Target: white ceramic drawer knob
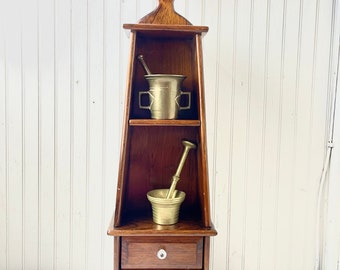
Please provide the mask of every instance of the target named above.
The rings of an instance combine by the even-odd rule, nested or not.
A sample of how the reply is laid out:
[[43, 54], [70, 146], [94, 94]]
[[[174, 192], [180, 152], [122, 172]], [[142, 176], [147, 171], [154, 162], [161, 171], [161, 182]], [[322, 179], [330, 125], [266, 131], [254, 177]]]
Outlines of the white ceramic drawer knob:
[[160, 249], [157, 253], [157, 255], [158, 259], [163, 260], [167, 257], [167, 254], [165, 250], [164, 249]]

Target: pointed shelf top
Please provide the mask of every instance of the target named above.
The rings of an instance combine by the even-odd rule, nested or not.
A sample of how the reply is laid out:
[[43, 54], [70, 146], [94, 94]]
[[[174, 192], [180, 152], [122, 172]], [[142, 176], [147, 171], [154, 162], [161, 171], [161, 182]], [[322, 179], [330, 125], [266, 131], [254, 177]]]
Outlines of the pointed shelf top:
[[157, 8], [147, 15], [142, 18], [137, 24], [124, 24], [123, 27], [124, 29], [128, 29], [149, 35], [157, 35], [168, 36], [177, 35], [192, 36], [196, 34], [201, 34], [207, 32], [209, 28], [206, 26], [196, 26], [192, 25], [189, 21], [182, 16], [177, 13], [174, 9], [174, 0], [159, 0], [159, 4]]
[[174, 9], [174, 0], [159, 0], [159, 4], [157, 8], [153, 11], [141, 19], [140, 19], [139, 23], [158, 24], [163, 24], [188, 25], [192, 25], [189, 21], [182, 16], [177, 13]]

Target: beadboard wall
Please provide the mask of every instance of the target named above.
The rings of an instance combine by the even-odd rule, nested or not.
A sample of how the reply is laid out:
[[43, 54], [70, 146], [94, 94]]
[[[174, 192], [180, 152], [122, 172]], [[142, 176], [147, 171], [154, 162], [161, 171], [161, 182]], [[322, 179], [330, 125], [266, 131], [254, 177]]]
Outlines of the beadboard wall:
[[[0, 1], [0, 269], [13, 270], [21, 269], [58, 270], [98, 269], [107, 270], [113, 267], [113, 239], [105, 233], [114, 210], [127, 65], [129, 54], [129, 34], [121, 28], [123, 23], [133, 23], [157, 6], [157, 0], [12, 0]], [[203, 40], [206, 95], [207, 127], [212, 218], [219, 235], [212, 239], [211, 269], [216, 270], [312, 270], [315, 262], [318, 231], [317, 206], [319, 186], [327, 145], [331, 116], [332, 101], [337, 72], [339, 25], [338, 19], [339, 3], [335, 0], [175, 0], [175, 9], [196, 25], [207, 25], [210, 29]], [[338, 213], [332, 204], [337, 203], [335, 190], [340, 186], [333, 181], [329, 204], [325, 203], [328, 196], [328, 183], [322, 197], [320, 246], [323, 269], [333, 270], [337, 264], [339, 230], [334, 226]], [[336, 168], [332, 172], [334, 180], [340, 177], [340, 171]], [[326, 248], [324, 243], [334, 239]]]

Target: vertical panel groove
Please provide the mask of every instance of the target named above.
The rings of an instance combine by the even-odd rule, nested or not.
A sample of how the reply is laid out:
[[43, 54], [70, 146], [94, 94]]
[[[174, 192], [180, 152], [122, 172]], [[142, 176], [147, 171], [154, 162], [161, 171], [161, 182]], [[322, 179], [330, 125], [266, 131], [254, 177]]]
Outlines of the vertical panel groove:
[[22, 128], [21, 133], [21, 161], [22, 159], [21, 168], [21, 183], [22, 187], [21, 192], [21, 210], [22, 208], [21, 217], [22, 222], [21, 227], [21, 233], [22, 237], [21, 246], [21, 253], [22, 261], [21, 266], [23, 270], [25, 266], [25, 254], [24, 250], [25, 242], [25, 237], [24, 233], [25, 225], [25, 215], [24, 217], [25, 209], [25, 187], [26, 183], [25, 174], [25, 139], [24, 141], [25, 135], [25, 115], [24, 117], [25, 107], [24, 75], [23, 64], [23, 46], [22, 19], [20, 22], [20, 68], [21, 94], [20, 92], [21, 97], [20, 102], [21, 100], [21, 124]]
[[235, 114], [235, 109], [236, 83], [236, 66], [237, 60], [236, 62], [237, 48], [237, 31], [238, 23], [237, 25], [238, 4], [238, 0], [234, 0], [234, 12], [232, 44], [232, 64], [231, 71], [232, 75], [231, 84], [231, 93], [230, 124], [230, 129], [229, 133], [230, 137], [229, 146], [230, 144], [230, 149], [228, 155], [229, 170], [228, 175], [228, 204], [230, 211], [228, 212], [227, 229], [227, 254], [226, 252], [227, 265], [229, 265], [231, 261], [231, 248], [230, 244], [231, 236], [231, 232], [232, 210], [233, 206], [232, 202], [233, 176], [234, 167], [233, 169], [234, 162], [233, 164], [234, 146], [234, 136]]
[[59, 185], [58, 180], [58, 176], [59, 160], [58, 160], [60, 153], [58, 145], [59, 143], [58, 131], [59, 127], [59, 109], [58, 111], [59, 102], [58, 83], [57, 79], [59, 74], [57, 69], [56, 44], [56, 0], [53, 0], [53, 73], [54, 77], [53, 86], [53, 98], [54, 108], [53, 112], [54, 128], [53, 149], [54, 153], [53, 168], [54, 172], [53, 173], [53, 180], [54, 190], [53, 194], [54, 212], [53, 220], [54, 218], [53, 235], [53, 270], [56, 270], [57, 264], [58, 251], [57, 247], [58, 231], [58, 220], [57, 216], [58, 212], [58, 189]]
[[74, 263], [73, 251], [74, 245], [73, 237], [74, 229], [74, 182], [74, 130], [74, 53], [73, 30], [74, 32], [73, 25], [73, 2], [74, 1], [70, 0], [70, 57], [70, 221], [69, 225], [70, 229], [70, 235], [69, 244], [70, 248], [69, 255], [70, 260], [69, 265], [69, 270], [71, 270]]
[[275, 163], [276, 168], [275, 177], [275, 192], [274, 213], [275, 213], [273, 222], [274, 226], [274, 238], [273, 242], [274, 252], [274, 264], [273, 269], [277, 269], [278, 255], [278, 222], [280, 209], [279, 202], [280, 195], [281, 173], [281, 162], [282, 140], [282, 128], [283, 122], [282, 124], [283, 104], [283, 87], [284, 79], [285, 53], [286, 47], [285, 49], [286, 26], [287, 4], [287, 0], [284, 0], [283, 3], [282, 17], [281, 42], [280, 68], [279, 81], [279, 95], [278, 99], [279, 105], [278, 114], [278, 118], [277, 143], [276, 141], [278, 152], [277, 150]]
[[[102, 78], [103, 82], [102, 97], [102, 113], [101, 111], [102, 117], [102, 145], [101, 143], [102, 149], [102, 176], [101, 183], [102, 181], [101, 198], [101, 224], [100, 229], [104, 231], [105, 229], [106, 218], [105, 214], [106, 204], [105, 205], [106, 197], [106, 192], [105, 194], [106, 186], [106, 156], [106, 149], [107, 151], [106, 142], [106, 113], [105, 115], [106, 109], [106, 102], [105, 104], [106, 96], [106, 62], [105, 60], [107, 55], [106, 40], [106, 12], [105, 14], [106, 6], [106, 1], [102, 0], [102, 26], [103, 30], [102, 43], [102, 71], [103, 69]], [[102, 270], [104, 267], [104, 240], [105, 239], [101, 238], [101, 258], [100, 265]], [[100, 230], [99, 234], [102, 234]]]
[[[311, 93], [310, 100], [311, 108], [315, 107], [314, 106], [315, 93], [316, 89], [315, 90], [316, 70], [316, 66], [318, 54], [318, 41], [319, 33], [318, 29], [319, 25], [319, 16], [320, 0], [316, 0], [315, 19], [314, 32], [313, 55], [312, 69], [311, 82]], [[320, 239], [316, 236], [315, 243], [315, 256], [318, 256], [320, 252], [321, 253], [320, 255], [322, 258], [323, 250], [320, 246]], [[309, 114], [310, 120], [310, 133], [313, 130], [314, 114], [313, 110], [311, 109]], [[323, 269], [324, 267], [325, 266], [320, 264], [319, 258], [315, 257], [315, 267], [317, 267]], [[320, 229], [320, 223], [316, 224], [316, 235], [320, 236], [319, 235], [321, 234]], [[312, 138], [310, 136], [309, 138], [309, 149], [311, 149], [312, 142]], [[315, 214], [315, 221], [317, 221], [317, 218]], [[309, 166], [311, 162], [309, 158]], [[314, 199], [313, 201], [318, 201]]]
[[90, 34], [89, 27], [90, 23], [89, 12], [89, 0], [87, 0], [86, 3], [86, 166], [86, 184], [85, 207], [85, 223], [86, 221], [85, 230], [85, 269], [88, 270], [89, 254], [89, 195], [89, 186], [90, 164], [90, 154], [91, 156], [90, 149], [90, 108], [89, 104], [90, 100], [90, 68], [91, 64], [90, 53]]
[[[298, 127], [298, 117], [299, 105], [298, 100], [300, 92], [300, 80], [299, 76], [300, 72], [301, 58], [302, 29], [303, 13], [303, 0], [299, 0], [298, 21], [297, 39], [296, 60], [295, 59], [296, 66], [295, 70], [294, 95], [293, 116], [294, 114], [293, 131], [293, 138], [292, 147], [294, 154], [292, 160], [292, 174], [290, 194], [291, 194], [290, 201], [290, 213], [291, 227], [289, 252], [290, 258], [288, 267], [292, 267], [295, 254], [293, 253], [297, 253], [297, 249], [295, 243], [297, 242], [295, 238], [294, 229], [296, 230], [299, 228], [294, 228], [295, 220], [295, 205], [296, 201], [295, 198], [297, 182], [300, 180], [296, 177], [297, 171], [297, 165]], [[304, 199], [300, 198], [300, 202]], [[306, 218], [302, 219], [306, 221]]]
[[75, 100], [74, 95], [75, 88], [74, 85], [75, 78], [74, 73], [74, 46], [73, 37], [74, 33], [73, 22], [74, 17], [73, 14], [73, 0], [69, 0], [70, 13], [70, 57], [69, 61], [70, 69], [70, 143], [69, 147], [70, 153], [70, 200], [69, 205], [70, 209], [69, 230], [70, 230], [69, 247], [69, 270], [73, 269], [74, 261], [73, 251], [74, 247], [74, 214], [75, 213], [74, 208], [74, 160], [75, 156], [74, 151], [74, 113], [75, 115], [74, 104]]
[[[293, 162], [294, 166], [294, 181], [296, 182], [301, 180], [296, 177], [296, 165], [297, 156], [296, 151], [297, 153], [298, 139], [298, 118], [299, 104], [298, 100], [300, 95], [300, 84], [301, 60], [302, 38], [303, 33], [302, 29], [304, 14], [304, 0], [299, 0], [299, 16], [298, 33], [297, 54], [296, 61], [297, 65], [296, 69], [295, 94], [294, 114], [295, 112], [296, 118], [294, 124], [294, 145], [295, 153]], [[301, 269], [306, 269], [305, 262], [305, 252], [302, 252], [302, 264], [303, 268]], [[295, 215], [295, 209], [293, 206], [292, 211], [292, 224], [296, 223], [294, 217]], [[304, 231], [302, 239], [304, 243], [306, 235]], [[306, 211], [304, 211], [304, 216], [303, 220], [306, 221]], [[295, 196], [293, 196], [293, 200], [292, 205], [295, 205]], [[293, 246], [290, 254], [293, 255]], [[304, 202], [305, 205], [305, 199]]]
[[260, 181], [260, 193], [259, 222], [258, 226], [259, 228], [258, 233], [259, 243], [257, 255], [259, 259], [258, 260], [257, 270], [260, 270], [262, 267], [262, 253], [263, 231], [263, 221], [264, 191], [265, 166], [265, 160], [266, 140], [267, 118], [268, 96], [267, 98], [268, 90], [268, 75], [269, 69], [268, 64], [269, 58], [268, 53], [269, 55], [269, 43], [270, 23], [271, 13], [270, 15], [271, 4], [271, 0], [267, 0], [266, 21], [265, 47], [264, 68], [264, 86], [263, 109], [262, 122], [263, 124], [262, 129], [261, 154], [261, 158]]
[[41, 227], [41, 90], [40, 71], [41, 73], [40, 66], [40, 1], [42, 0], [37, 0], [37, 55], [38, 59], [37, 64], [37, 76], [38, 90], [37, 88], [38, 94], [38, 148], [38, 269], [40, 270], [41, 268], [41, 241], [42, 236]]
[[9, 201], [8, 203], [9, 197], [9, 146], [8, 148], [9, 142], [9, 136], [8, 131], [9, 133], [9, 127], [8, 129], [9, 124], [8, 117], [9, 117], [8, 108], [8, 83], [7, 76], [8, 78], [7, 59], [7, 45], [5, 41], [4, 44], [4, 74], [5, 72], [4, 79], [4, 84], [5, 90], [4, 88], [5, 96], [5, 106], [4, 110], [5, 114], [5, 121], [4, 125], [5, 129], [5, 166], [4, 164], [5, 170], [5, 176], [6, 180], [5, 181], [6, 185], [5, 186], [6, 190], [5, 195], [6, 193], [6, 200], [5, 198], [6, 204], [6, 233], [7, 231], [6, 238], [6, 269], [8, 269], [9, 262], [8, 261], [8, 257], [9, 243], [8, 234], [9, 228], [8, 223], [9, 217], [8, 219], [9, 211]]
[[22, 220], [22, 224], [21, 228], [22, 232], [22, 268], [25, 269], [25, 248], [24, 250], [25, 244], [25, 231], [26, 223], [25, 214], [26, 210], [25, 203], [26, 193], [25, 195], [26, 179], [26, 172], [25, 161], [26, 163], [25, 154], [26, 150], [25, 152], [26, 147], [25, 142], [26, 127], [25, 110], [25, 88], [24, 90], [25, 80], [23, 62], [24, 62], [23, 57], [23, 36], [22, 38], [23, 33], [22, 24], [23, 22], [21, 20], [20, 27], [20, 47], [21, 69], [21, 106], [22, 132], [21, 136], [22, 152], [21, 156], [22, 156], [22, 196], [22, 214], [21, 212]]
[[250, 7], [249, 33], [248, 39], [249, 37], [248, 51], [249, 57], [248, 62], [248, 66], [247, 81], [248, 85], [247, 90], [247, 97], [246, 120], [245, 151], [245, 159], [244, 168], [245, 172], [244, 179], [244, 188], [243, 192], [244, 196], [244, 203], [243, 201], [244, 207], [243, 226], [242, 233], [243, 237], [242, 246], [242, 256], [241, 269], [243, 270], [245, 269], [246, 261], [247, 230], [248, 222], [247, 224], [248, 214], [248, 185], [249, 177], [248, 170], [249, 166], [250, 136], [250, 124], [251, 102], [252, 83], [253, 61], [253, 36], [254, 14], [254, 0], [251, 0]]

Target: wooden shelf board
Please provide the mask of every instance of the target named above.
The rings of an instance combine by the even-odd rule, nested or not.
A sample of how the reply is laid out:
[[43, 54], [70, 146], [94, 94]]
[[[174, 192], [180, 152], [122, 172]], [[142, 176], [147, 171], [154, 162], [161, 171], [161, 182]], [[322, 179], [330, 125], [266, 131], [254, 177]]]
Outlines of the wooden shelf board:
[[190, 35], [199, 34], [203, 33], [208, 32], [209, 29], [208, 26], [204, 26], [182, 25], [160, 24], [154, 24], [140, 23], [138, 24], [124, 24], [123, 27], [125, 29], [130, 29], [131, 31], [148, 32], [150, 33], [153, 32], [157, 33], [162, 32], [162, 37], [165, 34], [172, 32], [172, 33], [176, 33], [180, 35]]
[[177, 236], [214, 236], [217, 234], [216, 230], [212, 227], [210, 228], [204, 227], [198, 222], [192, 219], [184, 220], [180, 218], [179, 222], [173, 225], [159, 225], [153, 222], [152, 217], [147, 217], [143, 218], [137, 218], [128, 222], [124, 225], [117, 227], [113, 226], [113, 219], [108, 230], [106, 234], [113, 236]]
[[130, 126], [200, 126], [200, 120], [166, 120], [148, 119], [130, 119], [129, 122]]

